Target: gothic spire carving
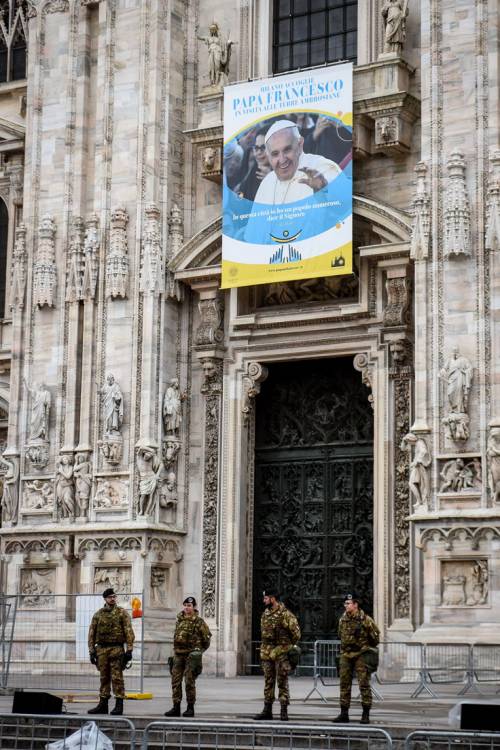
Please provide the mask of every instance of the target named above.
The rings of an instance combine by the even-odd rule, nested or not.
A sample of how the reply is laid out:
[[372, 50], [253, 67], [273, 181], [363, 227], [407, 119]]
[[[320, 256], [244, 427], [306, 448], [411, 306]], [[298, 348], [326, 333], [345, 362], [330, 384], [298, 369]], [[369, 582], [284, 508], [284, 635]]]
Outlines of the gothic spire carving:
[[97, 215], [94, 213], [87, 218], [84, 242], [84, 266], [82, 284], [82, 299], [92, 299], [95, 297], [97, 281], [100, 243], [98, 234], [99, 220]]
[[18, 307], [22, 310], [24, 303], [26, 280], [26, 226], [22, 223], [16, 227], [15, 236], [15, 241], [13, 251], [12, 268], [10, 310]]
[[426, 187], [427, 167], [424, 162], [419, 162], [415, 167], [417, 179], [416, 193], [413, 202], [413, 215], [412, 230], [410, 246], [410, 257], [415, 260], [427, 259], [429, 253], [430, 227], [431, 220], [430, 211], [430, 197]]
[[84, 223], [82, 217], [77, 216], [73, 217], [69, 243], [68, 262], [67, 269], [66, 302], [73, 302], [81, 299], [81, 291], [83, 266]]
[[168, 262], [174, 258], [178, 254], [182, 247], [183, 243], [183, 227], [181, 210], [177, 204], [173, 203], [168, 220], [169, 232], [169, 242], [167, 248], [166, 293], [168, 297], [182, 301], [183, 297], [183, 288], [181, 284], [175, 280], [174, 275], [168, 268]]
[[444, 197], [444, 258], [450, 258], [470, 255], [470, 205], [466, 190], [465, 171], [465, 161], [463, 155], [460, 151], [454, 150], [447, 161], [448, 182]]
[[127, 291], [129, 268], [127, 231], [127, 226], [129, 219], [126, 209], [122, 207], [118, 207], [112, 211], [111, 217], [110, 236], [110, 243], [106, 263], [106, 296], [113, 298], [121, 297], [124, 298], [127, 296]]
[[486, 228], [485, 245], [488, 250], [498, 250], [500, 246], [500, 150], [494, 150], [490, 156], [490, 168], [487, 197], [486, 220]]
[[55, 242], [56, 226], [52, 216], [47, 214], [43, 217], [38, 229], [38, 245], [35, 258], [34, 269], [34, 284], [33, 295], [34, 303], [40, 307], [46, 306], [53, 307], [55, 304], [55, 297], [57, 281], [57, 276], [55, 258]]
[[140, 279], [140, 291], [146, 294], [160, 295], [164, 290], [164, 264], [160, 234], [160, 212], [158, 208], [153, 202], [145, 206], [145, 222], [142, 245]]

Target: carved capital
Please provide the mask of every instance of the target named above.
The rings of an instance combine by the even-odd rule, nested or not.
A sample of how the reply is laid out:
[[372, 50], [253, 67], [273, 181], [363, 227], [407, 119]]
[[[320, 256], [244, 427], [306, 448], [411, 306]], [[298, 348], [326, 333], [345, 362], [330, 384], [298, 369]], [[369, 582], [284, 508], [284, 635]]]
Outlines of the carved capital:
[[243, 404], [242, 409], [243, 419], [243, 423], [246, 427], [249, 424], [256, 396], [260, 393], [261, 383], [267, 379], [268, 375], [268, 369], [256, 361], [247, 363], [247, 372], [243, 379]]

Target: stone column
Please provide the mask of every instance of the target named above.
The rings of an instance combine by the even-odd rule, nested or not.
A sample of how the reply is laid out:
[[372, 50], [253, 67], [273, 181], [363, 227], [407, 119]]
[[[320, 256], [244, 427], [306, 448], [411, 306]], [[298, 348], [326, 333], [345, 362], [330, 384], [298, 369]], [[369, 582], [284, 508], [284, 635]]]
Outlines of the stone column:
[[224, 303], [219, 291], [217, 280], [211, 280], [194, 287], [199, 293], [200, 322], [196, 335], [195, 347], [197, 356], [201, 362], [203, 370], [203, 382], [201, 390], [204, 396], [203, 453], [204, 459], [203, 482], [202, 576], [202, 586], [201, 601], [202, 616], [216, 621], [218, 592], [217, 582], [220, 486], [220, 464], [221, 415], [223, 380]]

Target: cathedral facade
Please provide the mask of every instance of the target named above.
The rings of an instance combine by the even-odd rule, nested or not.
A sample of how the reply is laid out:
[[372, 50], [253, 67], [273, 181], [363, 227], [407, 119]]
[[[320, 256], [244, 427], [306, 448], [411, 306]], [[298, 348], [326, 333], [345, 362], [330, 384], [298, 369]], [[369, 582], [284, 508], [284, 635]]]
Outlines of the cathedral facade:
[[[306, 641], [333, 637], [344, 593], [355, 587], [388, 641], [498, 642], [500, 607], [500, 274], [499, 25], [496, 4], [485, 0], [245, 0], [4, 0], [0, 5], [0, 303], [0, 426], [2, 443], [1, 591], [29, 595], [32, 609], [58, 594], [98, 593], [111, 584], [124, 593], [142, 593], [153, 639], [170, 640], [178, 607], [187, 593], [195, 596], [214, 636], [207, 667], [228, 676], [242, 672], [258, 634], [262, 587], [276, 585], [300, 617]], [[234, 157], [223, 148], [223, 85], [346, 60], [353, 61], [354, 273], [347, 276], [220, 290], [222, 186]], [[239, 144], [240, 179], [255, 162], [254, 142]]]

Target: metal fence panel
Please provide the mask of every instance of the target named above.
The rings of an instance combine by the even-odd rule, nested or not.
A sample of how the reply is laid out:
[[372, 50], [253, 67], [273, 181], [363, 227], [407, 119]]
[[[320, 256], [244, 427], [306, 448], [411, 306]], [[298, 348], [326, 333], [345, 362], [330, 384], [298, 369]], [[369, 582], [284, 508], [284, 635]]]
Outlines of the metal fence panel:
[[286, 748], [301, 749], [329, 750], [356, 747], [356, 750], [392, 750], [393, 745], [391, 737], [385, 730], [373, 727], [331, 727], [323, 725], [305, 725], [289, 724], [281, 726], [271, 723], [250, 723], [197, 721], [156, 721], [147, 725], [143, 731], [142, 750], [153, 747], [157, 750], [166, 750], [174, 747], [179, 750], [191, 750], [195, 748], [208, 747], [214, 750], [243, 747], [246, 749], [260, 747], [282, 749]]
[[421, 672], [423, 667], [423, 647], [421, 643], [417, 642], [386, 642], [384, 641], [379, 644], [379, 665], [376, 675], [377, 681], [381, 684], [399, 684], [406, 683], [411, 684], [419, 681]]
[[500, 733], [471, 732], [450, 730], [444, 731], [432, 731], [418, 730], [410, 734], [406, 737], [404, 746], [405, 750], [500, 750]]
[[[301, 650], [300, 662], [292, 676], [309, 676], [314, 674], [314, 642], [299, 642], [298, 646]], [[249, 661], [245, 664], [245, 670], [246, 674], [261, 674], [260, 651], [260, 641], [252, 641]]]
[[0, 688], [6, 688], [8, 683], [13, 635], [16, 617], [17, 607], [17, 597], [14, 596], [0, 595]]
[[[42, 594], [38, 593], [17, 595], [17, 611], [11, 637], [10, 671], [7, 686], [15, 688], [76, 691], [83, 690], [97, 690], [99, 676], [95, 666], [89, 663], [87, 639], [88, 629], [92, 615], [103, 603], [102, 596], [81, 594], [69, 595]], [[142, 690], [144, 667], [144, 633], [143, 618], [132, 620], [136, 637], [132, 667], [125, 672], [126, 691]], [[132, 617], [131, 601], [134, 596], [143, 599], [142, 593], [119, 596], [118, 604], [126, 609]]]
[[2, 714], [0, 715], [0, 749], [5, 750], [45, 750], [48, 743], [66, 739], [89, 721], [94, 721], [102, 732], [112, 741], [114, 750], [135, 750], [136, 744], [136, 728], [130, 719], [124, 717], [61, 715]]
[[500, 683], [500, 644], [477, 643], [472, 646], [472, 670], [475, 681], [479, 683], [486, 682], [491, 682]]

